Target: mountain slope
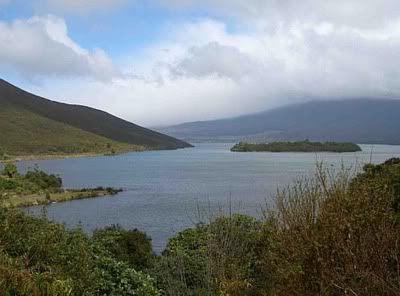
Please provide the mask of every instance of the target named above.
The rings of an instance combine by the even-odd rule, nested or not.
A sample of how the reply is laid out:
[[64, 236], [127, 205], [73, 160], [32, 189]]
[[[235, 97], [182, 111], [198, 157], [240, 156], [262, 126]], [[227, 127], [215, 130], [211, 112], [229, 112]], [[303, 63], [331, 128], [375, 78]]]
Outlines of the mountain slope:
[[143, 150], [145, 147], [121, 143], [99, 136], [35, 114], [24, 110], [19, 110], [10, 106], [0, 108], [0, 128], [1, 132], [0, 143], [0, 155], [3, 152], [10, 155], [16, 155], [20, 156], [25, 155], [75, 154], [96, 153], [107, 153], [134, 150]]
[[190, 147], [187, 143], [151, 130], [139, 126], [118, 118], [105, 112], [88, 107], [59, 103], [39, 97], [24, 91], [0, 79], [0, 147], [8, 153], [19, 154], [58, 152], [73, 153], [103, 151], [111, 146], [118, 150], [155, 149], [172, 149]]
[[348, 141], [360, 143], [377, 143], [400, 144], [400, 100], [366, 99], [354, 99], [351, 100], [316, 101], [279, 108], [255, 114], [234, 118], [219, 120], [199, 122], [194, 122], [158, 129], [163, 132], [186, 139], [225, 138], [255, 138], [261, 140], [303, 140], [307, 138], [316, 141]]

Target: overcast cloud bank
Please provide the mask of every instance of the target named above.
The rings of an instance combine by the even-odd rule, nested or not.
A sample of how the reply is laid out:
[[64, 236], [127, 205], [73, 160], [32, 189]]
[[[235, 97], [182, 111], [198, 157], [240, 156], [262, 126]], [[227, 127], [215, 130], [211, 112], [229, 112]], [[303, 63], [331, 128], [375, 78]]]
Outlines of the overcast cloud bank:
[[[62, 18], [54, 16], [42, 16], [8, 22], [0, 22], [0, 42], [5, 45], [0, 48], [0, 64], [9, 66], [28, 78], [68, 77], [73, 79], [66, 83], [47, 83], [43, 86], [30, 86], [31, 90], [65, 101], [90, 105], [107, 110], [132, 121], [147, 125], [163, 125], [188, 121], [212, 119], [259, 111], [285, 104], [312, 99], [368, 97], [400, 98], [400, 3], [396, 1], [349, 0], [327, 1], [308, 0], [302, 1], [289, 0], [285, 1], [259, 0], [240, 1], [232, 0], [209, 1], [157, 0], [159, 4], [168, 9], [194, 10], [200, 8], [214, 13], [218, 18], [208, 17], [190, 21], [170, 21], [163, 30], [162, 39], [138, 50], [133, 54], [127, 53], [116, 61], [101, 49], [85, 49], [69, 37], [66, 23]], [[52, 3], [60, 10], [86, 14], [91, 9], [111, 9], [114, 4], [120, 7], [128, 3], [103, 0], [89, 1], [80, 7], [80, 2], [57, 0]]]

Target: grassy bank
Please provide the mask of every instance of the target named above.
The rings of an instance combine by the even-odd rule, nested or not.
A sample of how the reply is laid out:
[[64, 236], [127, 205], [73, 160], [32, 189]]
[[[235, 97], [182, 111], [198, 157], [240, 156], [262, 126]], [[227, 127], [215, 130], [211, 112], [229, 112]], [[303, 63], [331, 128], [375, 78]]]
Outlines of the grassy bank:
[[103, 188], [99, 188], [79, 190], [65, 190], [61, 192], [52, 193], [46, 192], [37, 193], [33, 194], [18, 194], [14, 192], [0, 193], [0, 207], [6, 208], [23, 207], [38, 205], [44, 205], [75, 200], [91, 198], [106, 196], [116, 195], [120, 190], [115, 189], [111, 188]]
[[24, 175], [19, 174], [15, 165], [10, 162], [6, 164], [4, 169], [0, 175], [0, 207], [7, 208], [49, 204], [52, 203], [62, 202], [79, 199], [91, 198], [110, 195], [114, 195], [122, 190], [111, 188], [106, 188], [100, 187], [91, 189], [69, 190], [62, 188], [62, 179], [55, 175], [51, 175], [37, 169], [37, 168], [32, 171], [29, 171]]
[[4, 155], [4, 157], [0, 159], [0, 163], [15, 162], [21, 161], [40, 160], [66, 159], [73, 158], [95, 157], [102, 156], [114, 156], [126, 153], [133, 152], [142, 152], [147, 150], [144, 148], [135, 148], [135, 149], [115, 151], [111, 153], [97, 152], [87, 153], [65, 154], [61, 153], [57, 154], [56, 153], [50, 154], [38, 154], [16, 155]]
[[21, 161], [30, 160], [44, 160], [59, 159], [78, 158], [85, 157], [108, 156], [113, 156], [126, 153], [133, 152], [142, 152], [148, 150], [150, 150], [143, 146], [127, 145], [123, 145], [119, 146], [110, 146], [110, 148], [100, 149], [95, 151], [83, 152], [67, 152], [37, 153], [15, 153], [11, 154], [5, 153], [0, 149], [0, 163]]
[[354, 152], [361, 151], [361, 147], [356, 144], [352, 143], [325, 142], [312, 142], [305, 140], [306, 141], [294, 142], [283, 142], [261, 143], [258, 144], [241, 142], [233, 146], [231, 149], [232, 152], [336, 152], [340, 153], [347, 152]]

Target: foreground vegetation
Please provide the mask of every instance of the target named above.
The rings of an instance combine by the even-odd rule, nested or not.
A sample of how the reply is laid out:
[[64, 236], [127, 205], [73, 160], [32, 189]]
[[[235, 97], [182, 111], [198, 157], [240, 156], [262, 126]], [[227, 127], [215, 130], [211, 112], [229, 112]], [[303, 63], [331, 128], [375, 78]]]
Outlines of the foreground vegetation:
[[[0, 287], [1, 295], [98, 295], [160, 295], [154, 285], [154, 281], [147, 275], [134, 269], [127, 263], [117, 260], [112, 251], [107, 249], [107, 241], [104, 242], [96, 237], [90, 239], [80, 230], [68, 231], [61, 225], [50, 223], [46, 219], [29, 217], [18, 210], [1, 210], [0, 211]], [[109, 238], [114, 240], [121, 239], [121, 247], [126, 234], [115, 231], [114, 236]], [[135, 235], [134, 240], [139, 240]]]
[[4, 208], [29, 206], [43, 204], [48, 204], [58, 202], [62, 202], [77, 199], [82, 199], [110, 195], [114, 195], [121, 191], [120, 189], [98, 187], [93, 189], [67, 190], [62, 187], [62, 180], [58, 176], [46, 173], [36, 168], [27, 172], [25, 175], [19, 174], [16, 166], [12, 163], [8, 161], [0, 175], [0, 206]]
[[80, 230], [68, 230], [43, 218], [28, 217], [16, 209], [0, 209], [0, 291], [7, 295], [200, 295], [400, 295], [400, 289], [400, 159], [391, 159], [380, 165], [368, 165], [356, 176], [344, 169], [338, 173], [327, 170], [320, 164], [315, 177], [299, 179], [292, 185], [277, 192], [275, 209], [266, 211], [264, 219], [260, 220], [240, 214], [213, 219], [207, 224], [200, 224], [193, 228], [184, 230], [170, 239], [164, 252], [160, 256], [153, 255], [149, 237], [137, 230], [125, 230], [118, 226], [97, 230], [90, 239]]
[[347, 152], [353, 152], [362, 151], [359, 145], [353, 143], [321, 142], [311, 142], [308, 140], [297, 142], [283, 142], [261, 143], [258, 144], [241, 142], [233, 146], [231, 149], [232, 152], [340, 152], [338, 153]]

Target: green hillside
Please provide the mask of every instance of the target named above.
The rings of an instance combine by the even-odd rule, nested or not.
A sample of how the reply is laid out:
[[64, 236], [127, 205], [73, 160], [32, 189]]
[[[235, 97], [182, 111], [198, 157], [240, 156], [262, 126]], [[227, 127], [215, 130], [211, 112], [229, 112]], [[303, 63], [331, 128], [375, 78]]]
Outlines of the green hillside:
[[52, 101], [33, 95], [15, 87], [0, 79], [0, 153], [12, 155], [61, 154], [112, 153], [124, 151], [151, 149], [173, 149], [190, 147], [190, 144], [136, 125], [118, 118], [107, 113], [88, 107], [64, 104]]
[[11, 155], [50, 154], [73, 154], [96, 153], [111, 153], [113, 149], [115, 151], [144, 149], [144, 147], [121, 143], [93, 134], [44, 117], [39, 116], [31, 112], [23, 110], [19, 110], [11, 106], [7, 106], [0, 109], [0, 125], [1, 129], [0, 146], [4, 153]]

